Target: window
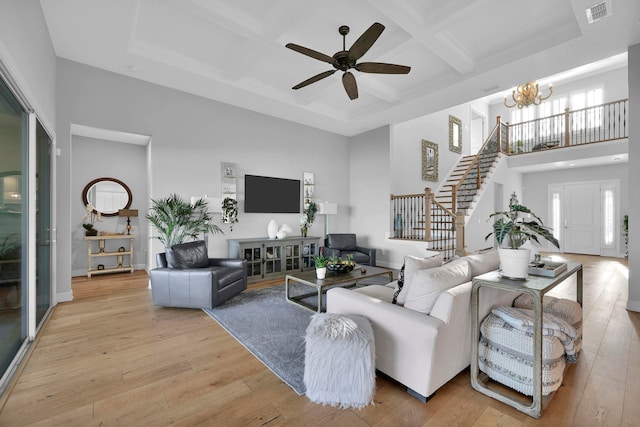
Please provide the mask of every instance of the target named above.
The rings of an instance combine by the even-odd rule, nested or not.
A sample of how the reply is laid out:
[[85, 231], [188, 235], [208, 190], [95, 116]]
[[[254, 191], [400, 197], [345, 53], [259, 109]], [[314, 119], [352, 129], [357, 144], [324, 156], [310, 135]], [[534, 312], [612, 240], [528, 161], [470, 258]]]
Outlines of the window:
[[561, 198], [559, 192], [553, 192], [552, 197], [552, 224], [551, 226], [553, 230], [553, 236], [560, 241], [561, 237]]
[[575, 131], [580, 130], [597, 128], [601, 126], [602, 118], [602, 108], [588, 108], [603, 104], [603, 88], [596, 88], [581, 92], [571, 95], [571, 109], [575, 111], [572, 115], [572, 129]]

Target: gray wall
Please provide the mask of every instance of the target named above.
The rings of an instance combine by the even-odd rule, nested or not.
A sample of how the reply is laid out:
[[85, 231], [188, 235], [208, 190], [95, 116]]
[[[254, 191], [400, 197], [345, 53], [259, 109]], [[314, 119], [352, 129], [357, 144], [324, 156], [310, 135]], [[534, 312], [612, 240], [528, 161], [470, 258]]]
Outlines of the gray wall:
[[56, 56], [48, 32], [40, 4], [37, 0], [3, 0], [0, 13], [0, 59], [5, 64], [38, 115], [43, 125], [51, 134], [55, 136], [56, 102], [55, 86], [56, 72]]
[[[630, 106], [629, 166], [628, 181], [634, 185], [640, 183], [640, 134], [640, 43], [630, 47], [628, 53], [628, 82]], [[629, 284], [627, 308], [636, 311], [640, 311], [640, 225], [640, 193], [637, 188], [630, 187], [628, 192], [629, 202], [629, 257], [628, 261], [629, 271]]]
[[[388, 250], [389, 244], [386, 233], [389, 229], [389, 190], [390, 175], [389, 152], [389, 140], [390, 130], [389, 126], [385, 126], [350, 138], [349, 145], [350, 168], [348, 182], [344, 184], [350, 190], [350, 200], [349, 205], [350, 217], [349, 228], [340, 231], [349, 231], [357, 234], [358, 242], [361, 246], [377, 248], [377, 262], [381, 265], [387, 265], [389, 254]], [[335, 231], [331, 226], [331, 231]]]
[[[72, 229], [72, 276], [86, 275], [87, 267], [87, 244], [84, 239], [85, 230], [82, 226], [85, 209], [81, 197], [82, 192], [86, 184], [97, 178], [106, 177], [116, 178], [125, 183], [130, 189], [132, 193], [132, 203], [130, 208], [138, 210], [139, 218], [131, 218], [131, 233], [136, 235], [134, 242], [134, 258], [136, 269], [145, 268], [146, 252], [148, 245], [148, 236], [145, 217], [148, 203], [146, 162], [147, 152], [146, 146], [90, 138], [78, 136], [72, 136], [72, 145], [71, 219]], [[102, 222], [95, 223], [95, 228], [100, 231], [111, 232], [126, 232], [126, 218], [114, 217], [102, 217]]]
[[[57, 87], [58, 97], [58, 144], [62, 151], [57, 185], [59, 225], [59, 294], [71, 298], [70, 285], [73, 239], [79, 223], [72, 221], [73, 211], [80, 209], [77, 191], [71, 191], [76, 161], [92, 161], [91, 157], [80, 159], [71, 156], [70, 125], [75, 124], [151, 136], [148, 172], [149, 198], [159, 198], [175, 193], [189, 200], [191, 196], [220, 196], [220, 161], [238, 163], [239, 222], [230, 233], [228, 226], [221, 226], [227, 234], [212, 236], [209, 240], [210, 256], [226, 256], [226, 238], [267, 236], [266, 228], [270, 219], [289, 224], [298, 235], [299, 214], [244, 214], [244, 173], [302, 180], [303, 172], [313, 172], [315, 176], [315, 199], [339, 203], [339, 215], [331, 218], [332, 230], [347, 230], [349, 221], [349, 162], [348, 138], [220, 103], [59, 58]], [[322, 236], [324, 219], [320, 218], [310, 231], [311, 235]], [[164, 249], [153, 239], [147, 258]], [[117, 177], [121, 169], [115, 164], [104, 174]]]

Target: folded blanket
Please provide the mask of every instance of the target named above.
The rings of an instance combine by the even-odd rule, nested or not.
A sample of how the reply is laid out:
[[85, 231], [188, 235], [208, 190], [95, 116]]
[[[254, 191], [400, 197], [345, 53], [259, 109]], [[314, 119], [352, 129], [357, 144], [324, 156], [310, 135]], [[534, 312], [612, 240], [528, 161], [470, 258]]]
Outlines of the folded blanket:
[[[581, 333], [575, 328], [563, 320], [549, 313], [543, 313], [543, 317], [542, 336], [556, 336], [564, 347], [567, 361], [573, 363], [577, 361], [578, 356], [581, 346]], [[534, 321], [533, 310], [501, 306], [492, 309], [492, 313], [502, 319], [514, 328], [529, 334], [533, 335], [534, 325]]]
[[[575, 301], [562, 298], [558, 298], [550, 296], [544, 296], [543, 301], [543, 311], [554, 315], [564, 320], [568, 323], [574, 326], [582, 321], [582, 307]], [[533, 298], [531, 295], [523, 293], [514, 300], [513, 306], [517, 308], [529, 309], [533, 310], [534, 306], [533, 302]]]

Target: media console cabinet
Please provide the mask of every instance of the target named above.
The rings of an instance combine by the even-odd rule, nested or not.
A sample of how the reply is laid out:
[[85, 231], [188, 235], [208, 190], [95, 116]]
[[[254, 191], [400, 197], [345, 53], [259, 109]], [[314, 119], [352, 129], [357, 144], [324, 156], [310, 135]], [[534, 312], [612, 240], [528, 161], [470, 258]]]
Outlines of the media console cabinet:
[[246, 259], [248, 266], [248, 282], [282, 277], [291, 272], [299, 272], [307, 269], [314, 268], [313, 257], [318, 254], [320, 243], [320, 237], [313, 237], [292, 236], [281, 239], [271, 239], [267, 237], [257, 238], [228, 239], [228, 258]]

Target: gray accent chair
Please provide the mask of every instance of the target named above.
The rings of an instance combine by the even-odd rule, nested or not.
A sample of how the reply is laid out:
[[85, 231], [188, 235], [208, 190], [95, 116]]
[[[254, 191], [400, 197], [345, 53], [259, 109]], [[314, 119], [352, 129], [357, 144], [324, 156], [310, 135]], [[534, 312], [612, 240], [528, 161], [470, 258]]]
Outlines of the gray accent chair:
[[247, 285], [247, 261], [239, 259], [208, 258], [206, 245], [204, 241], [198, 241], [175, 245], [166, 249], [166, 253], [159, 253], [156, 257], [157, 268], [152, 269], [149, 274], [152, 293], [153, 304], [158, 306], [192, 308], [214, 308], [246, 289]]
[[375, 266], [376, 264], [376, 251], [375, 249], [358, 246], [356, 235], [354, 234], [345, 233], [341, 234], [334, 233], [332, 234], [327, 234], [323, 251], [323, 255], [327, 257], [339, 257], [344, 258], [351, 254], [354, 260], [357, 264]]

